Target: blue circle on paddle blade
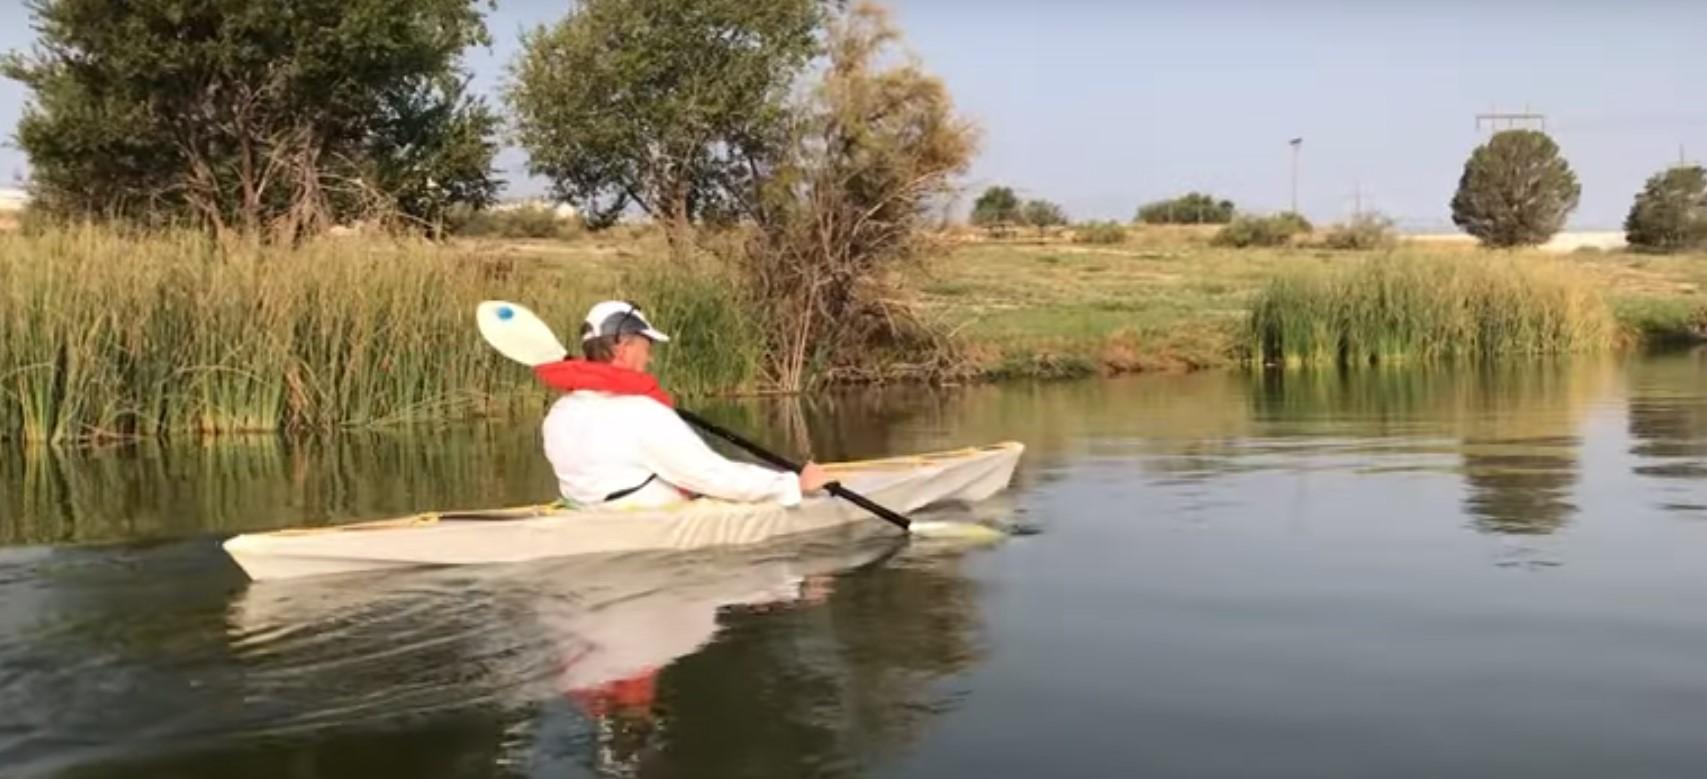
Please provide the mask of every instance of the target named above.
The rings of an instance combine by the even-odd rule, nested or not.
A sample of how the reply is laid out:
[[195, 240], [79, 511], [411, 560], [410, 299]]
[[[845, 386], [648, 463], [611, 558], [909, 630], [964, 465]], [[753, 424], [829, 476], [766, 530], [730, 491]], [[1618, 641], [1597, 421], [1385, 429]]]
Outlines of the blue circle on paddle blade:
[[497, 315], [500, 320], [510, 320], [514, 315], [514, 310], [508, 306], [501, 306], [497, 311]]

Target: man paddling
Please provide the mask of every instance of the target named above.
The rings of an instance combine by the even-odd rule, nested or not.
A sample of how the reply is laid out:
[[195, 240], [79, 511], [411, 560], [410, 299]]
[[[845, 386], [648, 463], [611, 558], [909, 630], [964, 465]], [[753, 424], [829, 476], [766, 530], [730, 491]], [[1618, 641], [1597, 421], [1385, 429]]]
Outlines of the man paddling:
[[581, 326], [582, 358], [538, 365], [534, 372], [545, 384], [568, 393], [554, 403], [542, 426], [545, 452], [558, 480], [561, 496], [578, 506], [653, 508], [681, 501], [690, 494], [741, 502], [774, 502], [788, 507], [800, 503], [803, 494], [821, 489], [830, 479], [816, 463], [807, 463], [799, 475], [730, 460], [716, 453], [673, 412], [673, 400], [647, 371], [653, 344], [670, 341], [647, 321], [637, 305], [622, 301], [604, 301], [592, 306]]

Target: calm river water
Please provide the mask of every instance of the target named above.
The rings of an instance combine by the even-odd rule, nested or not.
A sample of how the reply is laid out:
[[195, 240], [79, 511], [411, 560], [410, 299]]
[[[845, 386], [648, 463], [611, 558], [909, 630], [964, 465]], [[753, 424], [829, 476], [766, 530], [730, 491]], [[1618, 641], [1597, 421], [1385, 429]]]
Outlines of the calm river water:
[[849, 396], [806, 409], [783, 405], [713, 407], [710, 414], [798, 453], [807, 441], [822, 460], [1017, 439], [1029, 446], [1011, 492], [972, 513], [1043, 530], [993, 547], [798, 545], [732, 552], [481, 567], [250, 585], [217, 544], [243, 530], [372, 518], [423, 509], [541, 502], [553, 489], [530, 424], [368, 436], [284, 445], [269, 437], [207, 446], [0, 454], [0, 776], [342, 777], [635, 776], [1663, 777], [1700, 775], [1707, 747], [1707, 355], [1684, 354], [1620, 363], [1449, 371], [1267, 376], [1216, 374]]

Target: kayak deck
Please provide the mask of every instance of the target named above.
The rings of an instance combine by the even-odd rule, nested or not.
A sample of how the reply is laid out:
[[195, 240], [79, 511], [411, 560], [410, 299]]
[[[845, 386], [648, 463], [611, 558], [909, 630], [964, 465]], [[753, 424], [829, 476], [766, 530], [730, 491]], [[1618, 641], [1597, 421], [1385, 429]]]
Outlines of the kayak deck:
[[[892, 526], [841, 500], [813, 495], [791, 510], [775, 504], [744, 504], [705, 498], [655, 509], [590, 510], [566, 508], [557, 503], [490, 510], [437, 512], [332, 527], [292, 529], [241, 535], [226, 541], [223, 547], [253, 580], [420, 566], [515, 562], [542, 558], [650, 550], [670, 550], [747, 545], [779, 537], [857, 523], [869, 525], [872, 532], [895, 532]], [[847, 487], [904, 514], [938, 503], [981, 501], [1007, 486], [1024, 447], [1017, 442], [874, 460], [828, 464], [824, 467]]]

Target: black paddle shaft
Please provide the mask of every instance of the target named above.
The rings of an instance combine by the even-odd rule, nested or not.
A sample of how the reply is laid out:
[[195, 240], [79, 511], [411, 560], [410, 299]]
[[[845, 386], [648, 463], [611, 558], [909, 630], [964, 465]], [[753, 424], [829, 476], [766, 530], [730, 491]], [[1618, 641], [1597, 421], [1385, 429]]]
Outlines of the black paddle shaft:
[[[796, 473], [801, 472], [801, 466], [729, 430], [708, 421], [694, 413], [676, 408], [677, 414], [687, 422], [705, 431], [734, 444], [777, 467]], [[870, 500], [836, 482], [830, 482], [824, 486], [827, 491], [856, 505], [904, 530], [910, 527], [911, 522], [904, 516]]]

